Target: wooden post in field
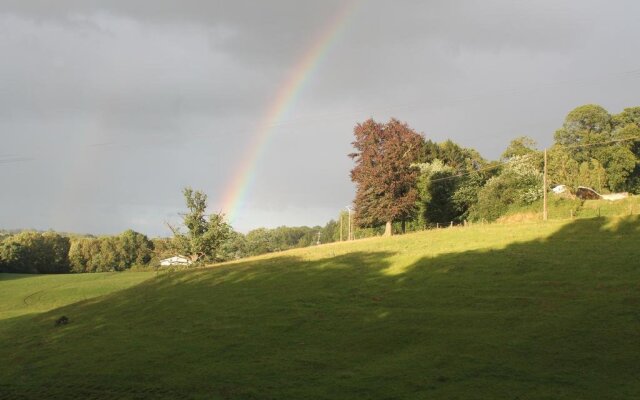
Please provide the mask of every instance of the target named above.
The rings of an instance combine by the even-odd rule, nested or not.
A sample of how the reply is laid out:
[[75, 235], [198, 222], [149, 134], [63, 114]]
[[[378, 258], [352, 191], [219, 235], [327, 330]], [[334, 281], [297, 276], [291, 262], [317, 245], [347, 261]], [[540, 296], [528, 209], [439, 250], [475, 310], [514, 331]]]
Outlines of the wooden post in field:
[[341, 211], [340, 213], [340, 242], [344, 241], [343, 240], [343, 215]]
[[450, 227], [453, 227], [453, 221], [450, 222]]
[[545, 149], [544, 152], [544, 161], [543, 182], [543, 221], [547, 221], [548, 217], [547, 202], [547, 149]]

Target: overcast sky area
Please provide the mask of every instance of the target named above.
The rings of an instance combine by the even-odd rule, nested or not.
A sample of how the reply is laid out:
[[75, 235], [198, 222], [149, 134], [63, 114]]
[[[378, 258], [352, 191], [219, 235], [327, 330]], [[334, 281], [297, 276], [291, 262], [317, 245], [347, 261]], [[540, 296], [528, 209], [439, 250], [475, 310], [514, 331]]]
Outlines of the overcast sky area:
[[[296, 64], [343, 6], [341, 1], [169, 1], [1, 0], [0, 13], [0, 229], [33, 228], [109, 235], [130, 228], [152, 236], [169, 236], [165, 221], [177, 221], [185, 206], [180, 190], [187, 185], [207, 192], [211, 211], [220, 211], [226, 187], [280, 87], [289, 79]], [[485, 158], [496, 159], [514, 136], [527, 135], [536, 139], [541, 147], [551, 144], [554, 133], [570, 110], [585, 103], [598, 103], [614, 114], [626, 107], [640, 105], [639, 1], [384, 1], [362, 0], [357, 4], [344, 27], [306, 81], [294, 103], [273, 132], [257, 163], [255, 179], [233, 225], [242, 232], [260, 226], [323, 225], [353, 200], [354, 187], [349, 178], [353, 125], [369, 117], [384, 121], [396, 116], [433, 141], [451, 139], [464, 146], [477, 148]]]

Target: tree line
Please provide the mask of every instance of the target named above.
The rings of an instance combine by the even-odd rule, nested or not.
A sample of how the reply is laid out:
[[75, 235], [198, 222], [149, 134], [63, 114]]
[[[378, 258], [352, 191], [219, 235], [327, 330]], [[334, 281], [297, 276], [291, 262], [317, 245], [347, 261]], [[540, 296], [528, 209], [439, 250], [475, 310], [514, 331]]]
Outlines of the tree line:
[[[531, 138], [519, 137], [511, 141], [498, 160], [486, 160], [477, 150], [464, 147], [450, 140], [438, 144], [396, 119], [383, 123], [369, 119], [354, 127], [354, 152], [348, 155], [355, 163], [350, 175], [356, 186], [353, 221], [357, 238], [423, 229], [444, 224], [483, 220], [494, 221], [515, 208], [534, 204], [541, 201], [545, 191], [561, 183], [574, 192], [578, 186], [589, 186], [602, 193], [624, 191], [640, 195], [640, 107], [631, 107], [613, 115], [599, 105], [583, 105], [570, 112], [554, 136], [554, 144], [548, 150], [548, 188], [543, 188], [543, 153]], [[345, 210], [323, 226], [257, 228], [245, 234], [235, 231], [221, 214], [207, 214], [207, 196], [202, 192], [185, 187], [183, 193], [187, 210], [179, 226], [169, 225], [173, 237], [152, 239], [130, 229], [119, 235], [99, 237], [43, 232], [0, 232], [0, 272], [47, 273], [69, 273], [119, 271], [157, 267], [162, 258], [178, 255], [189, 257], [196, 265], [224, 261], [322, 243], [330, 243], [348, 238], [348, 221], [352, 218]]]
[[450, 141], [436, 143], [419, 134], [406, 124], [394, 119], [384, 124], [369, 119], [355, 127], [353, 147], [357, 150], [349, 156], [356, 162], [350, 176], [356, 185], [356, 196], [354, 201], [356, 222], [360, 227], [379, 228], [384, 225], [387, 236], [394, 231], [393, 224], [400, 225], [400, 229], [423, 229], [432, 225], [478, 220], [496, 220], [511, 209], [532, 204], [540, 200], [551, 186], [562, 184], [574, 192], [578, 186], [589, 186], [603, 193], [624, 191], [636, 194], [640, 192], [640, 107], [627, 108], [619, 114], [612, 115], [600, 106], [591, 104], [578, 107], [567, 115], [561, 128], [555, 132], [553, 145], [548, 151], [548, 187], [543, 188], [543, 152], [536, 147], [535, 141], [527, 137], [516, 138], [507, 147], [499, 160], [487, 161], [476, 150], [462, 147]]
[[71, 235], [49, 232], [24, 231], [4, 237], [0, 243], [0, 272], [23, 273], [66, 273], [123, 271], [135, 267], [142, 268], [149, 265], [154, 258], [154, 244], [144, 234], [128, 230], [119, 235], [100, 237]]
[[321, 242], [326, 243], [338, 240], [340, 236], [338, 224], [332, 220], [323, 227], [289, 227], [283, 226], [271, 229], [259, 228], [244, 234], [234, 231], [221, 214], [206, 214], [207, 196], [202, 192], [186, 187], [183, 192], [187, 209], [180, 226], [170, 225], [173, 237], [150, 239], [145, 235], [130, 229], [118, 235], [96, 237], [53, 232], [20, 231], [14, 232], [0, 232], [0, 272], [17, 273], [86, 273], [152, 269], [158, 267], [162, 259], [177, 255], [182, 255], [192, 260], [195, 265], [232, 260], [250, 256], [308, 246]]

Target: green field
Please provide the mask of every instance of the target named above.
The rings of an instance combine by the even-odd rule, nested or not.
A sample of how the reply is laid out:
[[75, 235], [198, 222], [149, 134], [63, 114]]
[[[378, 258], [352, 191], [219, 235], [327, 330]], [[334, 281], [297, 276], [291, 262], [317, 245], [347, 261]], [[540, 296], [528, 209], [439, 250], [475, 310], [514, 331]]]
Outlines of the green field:
[[[1, 276], [0, 288], [0, 398], [181, 399], [640, 399], [640, 220], [637, 216], [618, 219], [597, 218], [501, 225], [478, 225], [434, 230], [386, 239], [376, 238], [284, 252], [205, 269], [180, 272], [100, 274], [56, 276]], [[68, 325], [55, 328], [54, 321], [63, 314], [71, 319]]]
[[[640, 196], [631, 196], [627, 198], [616, 201], [600, 200], [592, 200], [566, 199], [550, 195], [548, 203], [548, 219], [555, 219], [589, 218], [602, 217], [611, 217], [635, 215], [640, 215]], [[524, 216], [526, 220], [542, 220], [542, 199], [529, 205], [512, 207], [502, 219], [505, 220], [518, 220], [517, 216]]]

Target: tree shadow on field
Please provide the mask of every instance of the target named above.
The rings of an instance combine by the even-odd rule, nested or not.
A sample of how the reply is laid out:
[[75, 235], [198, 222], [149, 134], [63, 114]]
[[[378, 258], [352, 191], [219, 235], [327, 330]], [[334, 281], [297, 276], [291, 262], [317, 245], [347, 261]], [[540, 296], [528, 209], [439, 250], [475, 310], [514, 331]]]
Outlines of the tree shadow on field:
[[0, 272], [0, 282], [20, 279], [27, 278], [32, 278], [38, 274], [20, 274], [16, 273]]
[[[370, 241], [379, 251], [362, 251], [314, 259], [285, 255], [199, 270], [164, 274], [129, 289], [55, 310], [35, 317], [24, 317], [8, 330], [0, 330], [0, 340], [14, 345], [0, 350], [0, 359], [10, 361], [0, 368], [0, 382], [15, 382], [4, 389], [28, 398], [46, 394], [88, 393], [94, 398], [219, 398], [223, 399], [306, 398], [636, 398], [640, 395], [638, 352], [640, 345], [640, 223], [636, 217], [613, 222], [603, 219], [579, 220], [565, 225], [545, 239], [511, 244], [503, 248], [429, 255], [429, 232], [406, 237], [418, 244], [394, 247], [382, 238]], [[496, 232], [477, 227], [460, 230], [460, 240], [471, 240], [475, 235]], [[69, 316], [70, 324], [56, 329], [52, 322], [61, 315]]]

